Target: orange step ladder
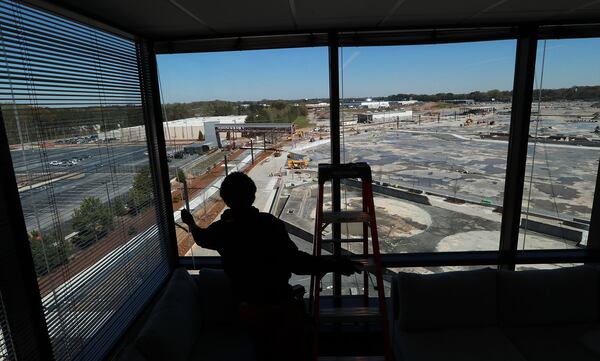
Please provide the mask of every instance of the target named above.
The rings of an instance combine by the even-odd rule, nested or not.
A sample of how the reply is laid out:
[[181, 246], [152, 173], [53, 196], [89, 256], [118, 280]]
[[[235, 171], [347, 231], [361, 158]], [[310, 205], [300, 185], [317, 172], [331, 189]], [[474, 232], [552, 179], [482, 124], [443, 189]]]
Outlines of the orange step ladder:
[[[326, 309], [320, 307], [321, 276], [311, 276], [309, 307], [316, 327], [323, 323], [341, 324], [346, 323], [381, 323], [383, 327], [383, 338], [384, 356], [368, 357], [341, 357], [345, 360], [380, 360], [393, 361], [387, 314], [376, 220], [373, 197], [371, 168], [366, 162], [334, 165], [328, 164], [318, 164], [318, 193], [313, 248], [313, 255], [320, 256], [323, 244], [359, 242], [363, 244], [360, 262], [364, 264], [363, 277], [363, 307], [338, 307]], [[362, 181], [362, 211], [323, 212], [324, 187], [326, 182], [343, 179], [357, 179]], [[338, 223], [362, 223], [362, 238], [323, 239], [323, 232], [327, 226]], [[376, 282], [375, 288], [378, 296], [378, 307], [369, 307], [369, 273], [375, 274]], [[315, 334], [314, 359], [325, 360], [333, 359], [326, 357], [318, 358], [318, 328]], [[369, 231], [370, 231], [373, 253], [369, 255]]]

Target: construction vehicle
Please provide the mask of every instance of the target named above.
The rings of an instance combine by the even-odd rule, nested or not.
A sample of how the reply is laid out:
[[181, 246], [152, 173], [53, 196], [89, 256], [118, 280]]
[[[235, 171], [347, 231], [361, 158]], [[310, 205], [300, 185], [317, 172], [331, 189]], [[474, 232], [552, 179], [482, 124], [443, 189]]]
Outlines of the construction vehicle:
[[301, 160], [296, 160], [288, 159], [287, 164], [288, 169], [306, 169], [308, 166], [309, 162], [307, 159]]
[[287, 164], [288, 169], [306, 169], [308, 166], [309, 162], [309, 158], [304, 155], [297, 153], [290, 152], [287, 156], [288, 159]]

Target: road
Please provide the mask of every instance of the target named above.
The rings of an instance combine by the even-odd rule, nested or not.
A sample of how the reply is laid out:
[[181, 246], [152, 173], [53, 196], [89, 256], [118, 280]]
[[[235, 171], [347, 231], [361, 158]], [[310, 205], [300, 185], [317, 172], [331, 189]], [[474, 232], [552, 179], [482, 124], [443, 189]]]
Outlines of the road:
[[[18, 150], [11, 151], [15, 173], [20, 181], [26, 180], [28, 184], [19, 189], [23, 211], [28, 230], [49, 228], [57, 222], [64, 225], [70, 221], [74, 209], [78, 207], [84, 197], [97, 196], [101, 201], [108, 203], [114, 198], [124, 194], [132, 187], [134, 175], [141, 169], [149, 164], [146, 145], [110, 145], [87, 145], [58, 148]], [[76, 165], [66, 166], [53, 166], [49, 163], [53, 161], [69, 160], [73, 158], [81, 159]], [[174, 159], [168, 164], [173, 168], [190, 161], [188, 157], [183, 159]]]

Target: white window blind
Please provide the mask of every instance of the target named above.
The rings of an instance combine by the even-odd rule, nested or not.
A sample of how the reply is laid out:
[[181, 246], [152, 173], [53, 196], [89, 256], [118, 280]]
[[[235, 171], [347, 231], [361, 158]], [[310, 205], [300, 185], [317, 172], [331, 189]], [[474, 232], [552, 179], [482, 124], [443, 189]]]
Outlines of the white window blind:
[[5, 314], [4, 303], [2, 296], [2, 292], [0, 289], [0, 361], [5, 361], [14, 360], [14, 355], [12, 351], [12, 346], [10, 330], [8, 326]]
[[168, 274], [169, 269], [164, 241], [160, 236], [164, 227], [159, 220], [164, 209], [156, 205], [143, 114], [138, 63], [139, 52], [135, 42], [13, 1], [0, 0], [0, 102], [33, 256], [49, 334], [56, 360], [102, 359]]

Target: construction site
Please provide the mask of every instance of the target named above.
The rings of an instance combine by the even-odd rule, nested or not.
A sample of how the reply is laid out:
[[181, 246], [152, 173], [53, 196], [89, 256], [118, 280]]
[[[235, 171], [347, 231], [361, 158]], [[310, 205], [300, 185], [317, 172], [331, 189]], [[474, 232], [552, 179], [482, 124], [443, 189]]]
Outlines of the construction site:
[[[439, 104], [425, 104], [412, 105], [410, 110], [393, 110], [366, 113], [364, 109], [344, 109], [342, 113], [342, 162], [368, 162], [373, 172], [375, 200], [382, 251], [387, 253], [498, 250], [508, 142], [504, 136], [509, 130], [510, 104], [503, 103], [466, 105], [459, 104], [439, 109]], [[591, 103], [547, 103], [540, 107], [540, 116], [532, 115], [532, 120], [519, 247], [523, 249], [560, 249], [581, 247], [586, 244], [597, 167], [600, 154], [597, 114]], [[301, 249], [310, 250], [315, 219], [317, 164], [330, 162], [327, 108], [313, 108], [309, 114], [314, 125], [287, 135], [278, 135], [271, 144], [262, 144], [260, 137], [252, 138], [252, 146], [261, 150], [254, 161], [237, 168], [249, 174], [258, 185], [256, 205], [261, 211], [272, 213], [288, 223], [291, 235]], [[213, 182], [195, 214], [203, 226], [218, 218], [225, 206], [219, 199], [214, 174], [209, 172], [192, 180], [199, 193]], [[358, 207], [359, 183], [348, 181], [342, 185], [342, 207], [349, 210]], [[181, 228], [181, 254], [198, 256], [216, 254], [192, 245], [189, 235]], [[249, 155], [250, 138], [237, 138], [242, 148], [230, 154], [229, 167]], [[342, 229], [345, 237], [359, 236], [361, 230], [350, 225]], [[344, 244], [348, 252], [359, 252], [357, 244]], [[434, 272], [453, 267], [433, 268], [415, 270], [419, 272]], [[224, 177], [224, 163], [213, 166]], [[183, 206], [183, 201], [175, 202], [176, 209]], [[326, 191], [325, 206], [330, 202]]]

